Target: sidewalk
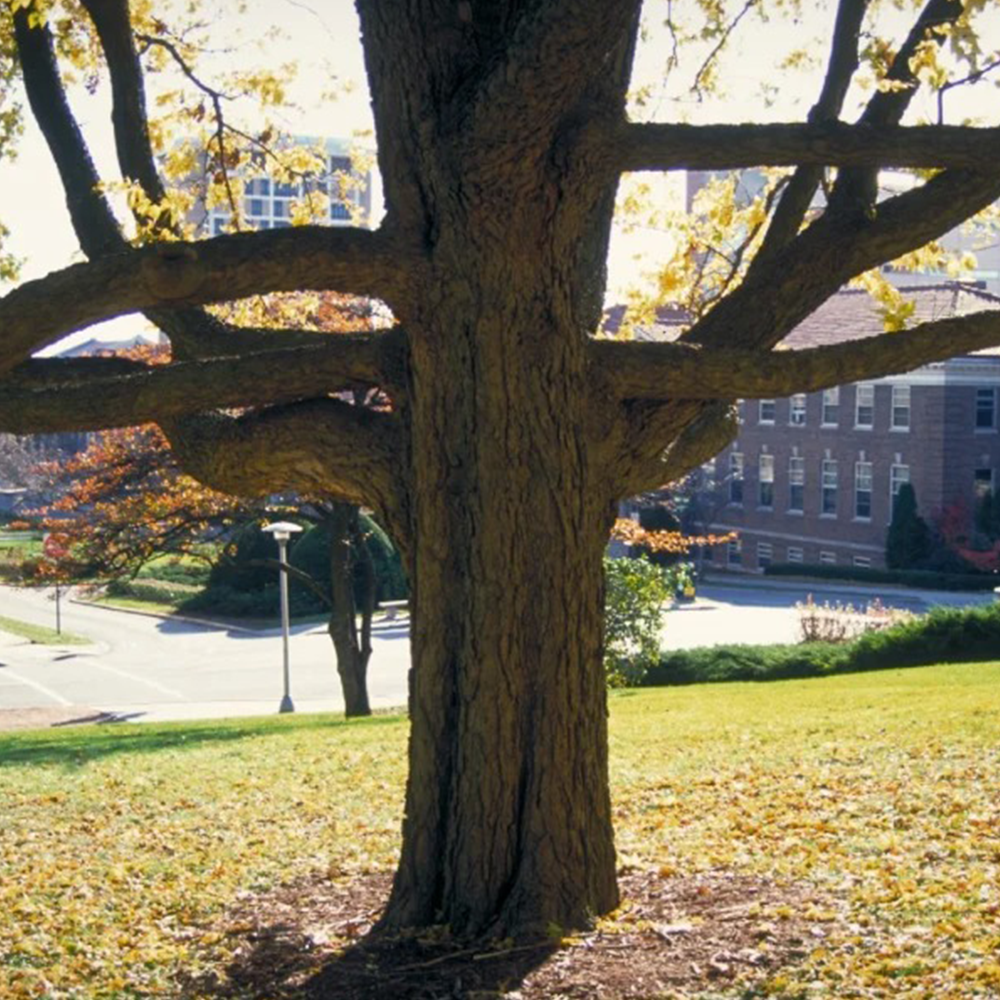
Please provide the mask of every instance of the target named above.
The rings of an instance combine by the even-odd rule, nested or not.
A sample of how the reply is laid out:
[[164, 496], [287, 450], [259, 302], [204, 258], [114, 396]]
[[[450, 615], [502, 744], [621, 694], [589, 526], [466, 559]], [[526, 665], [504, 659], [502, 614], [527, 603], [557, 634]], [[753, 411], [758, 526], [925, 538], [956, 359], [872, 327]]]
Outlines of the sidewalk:
[[848, 602], [863, 599], [879, 598], [889, 604], [892, 599], [923, 602], [928, 608], [940, 605], [951, 606], [965, 606], [991, 604], [996, 599], [992, 591], [940, 591], [886, 584], [855, 583], [850, 581], [813, 578], [782, 578], [763, 575], [710, 573], [703, 575], [699, 581], [699, 586], [712, 587], [730, 587], [755, 591], [766, 590], [780, 593], [821, 595]]

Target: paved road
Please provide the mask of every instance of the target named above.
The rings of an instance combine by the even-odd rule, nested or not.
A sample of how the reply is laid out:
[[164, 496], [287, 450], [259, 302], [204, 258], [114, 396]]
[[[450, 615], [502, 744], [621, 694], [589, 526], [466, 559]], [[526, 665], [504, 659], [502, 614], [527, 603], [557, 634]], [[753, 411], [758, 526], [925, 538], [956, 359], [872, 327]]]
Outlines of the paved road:
[[[276, 710], [282, 691], [280, 631], [260, 632], [168, 620], [63, 602], [63, 628], [95, 639], [93, 646], [42, 647], [0, 633], [0, 709], [46, 707], [99, 710], [123, 717], [149, 720], [269, 714]], [[811, 588], [817, 601], [850, 600], [857, 604], [878, 594], [877, 588], [847, 588], [837, 585], [808, 588], [800, 584], [751, 582], [703, 584], [697, 600], [665, 614], [663, 638], [667, 648], [684, 648], [728, 642], [792, 642], [798, 639], [795, 605]], [[330, 640], [321, 626], [295, 627], [291, 640], [292, 696], [299, 711], [335, 711], [343, 708]], [[376, 626], [369, 684], [372, 706], [387, 708], [405, 705], [409, 650], [408, 628], [405, 619]], [[46, 594], [0, 587], [0, 615], [40, 624], [54, 625], [54, 605]], [[886, 603], [924, 612], [930, 603], [987, 603], [992, 595], [919, 595], [909, 591], [881, 591]]]
[[[142, 719], [184, 718], [267, 713], [275, 711], [282, 693], [282, 649], [279, 629], [260, 632], [187, 623], [63, 602], [63, 628], [96, 640], [92, 646], [43, 647], [0, 634], [0, 709], [46, 706], [80, 706]], [[322, 626], [294, 627], [290, 648], [293, 700], [300, 711], [342, 710], [343, 706], [331, 643]], [[405, 705], [409, 647], [406, 621], [380, 625], [373, 640], [374, 651], [369, 670], [373, 707], [395, 707]], [[54, 625], [54, 604], [43, 594], [0, 587], [0, 615], [40, 624]]]

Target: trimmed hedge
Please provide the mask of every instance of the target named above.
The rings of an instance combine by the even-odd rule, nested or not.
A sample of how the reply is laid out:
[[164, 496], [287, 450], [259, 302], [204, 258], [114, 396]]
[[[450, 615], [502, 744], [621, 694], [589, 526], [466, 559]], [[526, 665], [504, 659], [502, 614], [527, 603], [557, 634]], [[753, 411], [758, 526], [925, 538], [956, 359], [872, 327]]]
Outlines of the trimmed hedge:
[[888, 629], [866, 633], [848, 644], [806, 643], [792, 645], [733, 645], [709, 647], [665, 653], [658, 664], [650, 669], [641, 682], [641, 686], [663, 686], [734, 681], [759, 681], [826, 676], [833, 674], [929, 665], [940, 663], [1000, 660], [1000, 604], [966, 609], [936, 608], [927, 615]]
[[971, 574], [942, 572], [930, 570], [895, 570], [855, 567], [833, 566], [826, 564], [806, 564], [784, 563], [773, 564], [765, 569], [765, 575], [803, 577], [883, 584], [894, 584], [929, 589], [956, 591], [972, 591], [991, 590], [1000, 584], [1000, 577], [992, 574]]

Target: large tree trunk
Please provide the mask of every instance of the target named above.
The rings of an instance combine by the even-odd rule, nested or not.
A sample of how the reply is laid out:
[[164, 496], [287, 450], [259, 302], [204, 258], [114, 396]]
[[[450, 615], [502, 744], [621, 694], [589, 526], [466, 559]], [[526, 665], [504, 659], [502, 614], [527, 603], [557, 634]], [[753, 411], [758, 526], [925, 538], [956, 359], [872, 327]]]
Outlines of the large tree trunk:
[[618, 902], [607, 770], [606, 696], [602, 660], [602, 556], [614, 507], [592, 443], [594, 415], [587, 412], [583, 333], [555, 326], [552, 317], [575, 314], [560, 285], [538, 287], [537, 254], [549, 253], [550, 230], [536, 224], [517, 257], [475, 256], [465, 240], [443, 268], [457, 268], [412, 339], [412, 566], [413, 621], [412, 728], [403, 853], [386, 919], [389, 926], [447, 922], [457, 934], [536, 932], [552, 926], [580, 927]]
[[373, 578], [369, 575], [368, 592], [362, 612], [366, 616], [359, 636], [353, 581], [355, 556], [353, 544], [358, 536], [358, 507], [352, 504], [334, 503], [328, 521], [331, 537], [331, 551], [330, 556], [332, 608], [328, 628], [335, 650], [337, 667], [345, 702], [346, 717], [369, 716], [371, 712], [367, 688], [367, 668], [371, 653], [370, 634], [371, 617], [373, 609]]

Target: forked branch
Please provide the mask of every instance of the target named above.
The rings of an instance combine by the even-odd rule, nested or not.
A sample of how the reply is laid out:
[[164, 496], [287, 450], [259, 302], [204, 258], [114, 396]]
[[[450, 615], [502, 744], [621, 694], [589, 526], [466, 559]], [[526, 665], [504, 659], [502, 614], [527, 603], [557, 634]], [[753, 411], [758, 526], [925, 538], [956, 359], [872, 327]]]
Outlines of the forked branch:
[[402, 249], [383, 231], [305, 226], [296, 228], [236, 234], [199, 242], [162, 244], [70, 267], [24, 284], [0, 300], [0, 374], [8, 371], [38, 348], [102, 320], [150, 308], [188, 306], [278, 291], [334, 290], [391, 299], [405, 265], [400, 259]]
[[398, 481], [402, 466], [400, 435], [395, 417], [334, 400], [314, 400], [236, 416], [214, 413], [184, 418], [161, 425], [183, 469], [205, 484], [227, 493], [247, 498], [287, 490], [310, 494], [323, 494], [354, 503], [366, 503], [391, 513], [406, 488]]
[[729, 400], [737, 398], [770, 398], [829, 388], [847, 383], [908, 372], [927, 364], [1000, 344], [1000, 310], [985, 310], [973, 314], [923, 323], [903, 332], [889, 333], [811, 349], [762, 351], [700, 347], [684, 343], [627, 343], [594, 340], [589, 346], [595, 378], [620, 399], [679, 400]]
[[321, 343], [306, 347], [279, 347], [253, 354], [151, 366], [121, 358], [33, 359], [18, 367], [6, 381], [0, 381], [0, 429], [11, 433], [48, 432], [82, 429], [96, 430], [171, 419], [219, 407], [258, 406], [326, 396], [356, 386], [378, 386], [391, 393], [403, 382], [404, 339], [396, 332], [383, 334], [326, 335]]

